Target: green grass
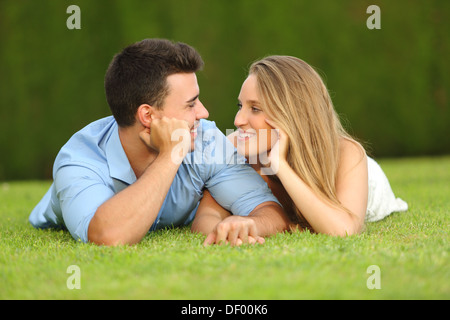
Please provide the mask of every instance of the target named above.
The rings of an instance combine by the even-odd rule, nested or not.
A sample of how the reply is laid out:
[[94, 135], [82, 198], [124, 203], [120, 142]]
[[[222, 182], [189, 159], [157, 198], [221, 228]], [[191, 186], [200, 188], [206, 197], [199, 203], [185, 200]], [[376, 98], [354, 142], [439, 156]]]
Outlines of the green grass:
[[[266, 239], [265, 245], [234, 247], [222, 246], [202, 247], [203, 237], [190, 232], [189, 228], [167, 230], [150, 233], [139, 245], [110, 248], [78, 243], [65, 231], [37, 230], [30, 226], [27, 219], [30, 212], [49, 187], [50, 182], [0, 182], [0, 299], [450, 299], [449, 222], [450, 194], [450, 157], [384, 160], [379, 162], [389, 178], [395, 194], [408, 202], [410, 209], [403, 213], [395, 213], [382, 221], [368, 224], [364, 233], [346, 238], [338, 238], [307, 233], [285, 233]], [[69, 265], [77, 265], [80, 269], [81, 289], [68, 289], [66, 282], [70, 275], [66, 272]], [[367, 289], [367, 279], [372, 275], [366, 272], [370, 265], [380, 266], [381, 289]]]

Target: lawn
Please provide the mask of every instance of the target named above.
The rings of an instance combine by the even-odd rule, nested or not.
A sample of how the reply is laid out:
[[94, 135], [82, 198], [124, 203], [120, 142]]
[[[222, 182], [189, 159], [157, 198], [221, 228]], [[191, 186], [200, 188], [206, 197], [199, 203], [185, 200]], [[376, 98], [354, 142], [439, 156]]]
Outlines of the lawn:
[[[449, 220], [450, 196], [450, 157], [433, 158], [385, 159], [378, 161], [389, 178], [395, 194], [407, 201], [410, 207], [407, 212], [393, 214], [382, 221], [369, 224], [361, 235], [339, 238], [302, 232], [280, 234], [266, 239], [265, 245], [236, 247], [222, 246], [202, 247], [203, 237], [190, 232], [189, 228], [172, 229], [150, 233], [140, 244], [113, 248], [77, 243], [66, 231], [36, 230], [28, 223], [28, 215], [50, 185], [49, 181], [0, 182], [0, 299], [220, 299], [398, 299], [450, 299]], [[369, 289], [375, 282], [379, 288]], [[375, 265], [378, 271], [369, 271]], [[76, 270], [71, 272], [70, 266], [75, 266]]]

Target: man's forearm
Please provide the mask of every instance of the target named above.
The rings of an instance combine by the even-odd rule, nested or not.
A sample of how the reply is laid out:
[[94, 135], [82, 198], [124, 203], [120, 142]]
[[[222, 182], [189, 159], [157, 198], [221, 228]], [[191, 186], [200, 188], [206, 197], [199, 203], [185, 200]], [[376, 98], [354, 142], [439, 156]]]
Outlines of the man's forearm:
[[154, 222], [168, 192], [179, 166], [171, 161], [170, 154], [160, 154], [136, 182], [120, 192], [101, 205], [97, 210], [89, 225], [88, 232], [88, 238], [90, 242], [107, 245], [130, 244], [136, 243], [142, 240]]
[[283, 210], [277, 203], [273, 202], [266, 202], [256, 207], [251, 213], [248, 217], [255, 221], [258, 232], [258, 235], [263, 237], [273, 235], [279, 232], [285, 231], [289, 229], [290, 222]]

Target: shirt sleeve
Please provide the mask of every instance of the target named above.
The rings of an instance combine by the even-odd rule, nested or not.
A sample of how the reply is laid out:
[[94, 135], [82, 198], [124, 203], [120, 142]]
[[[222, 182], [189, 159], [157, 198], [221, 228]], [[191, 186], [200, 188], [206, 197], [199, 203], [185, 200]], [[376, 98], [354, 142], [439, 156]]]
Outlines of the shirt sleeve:
[[114, 192], [95, 171], [83, 166], [71, 165], [62, 167], [56, 172], [54, 182], [56, 190], [57, 199], [59, 200], [65, 226], [76, 241], [88, 242], [88, 230], [89, 224], [98, 207], [113, 196]]
[[274, 196], [261, 176], [248, 165], [242, 164], [224, 165], [222, 169], [215, 174], [206, 182], [205, 186], [217, 202], [223, 207], [235, 215], [247, 216], [253, 211], [255, 207], [262, 203], [271, 201], [280, 204], [276, 197]]

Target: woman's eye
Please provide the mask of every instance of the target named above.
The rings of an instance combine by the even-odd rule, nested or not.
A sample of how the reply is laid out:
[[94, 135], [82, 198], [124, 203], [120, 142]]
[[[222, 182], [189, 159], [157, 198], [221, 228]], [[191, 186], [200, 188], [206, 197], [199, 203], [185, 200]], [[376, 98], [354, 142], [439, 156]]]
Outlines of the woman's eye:
[[254, 107], [251, 107], [252, 112], [256, 112], [254, 113], [258, 112], [261, 112], [262, 110], [258, 108]]
[[239, 110], [243, 109], [242, 108], [242, 104], [241, 103], [237, 103], [238, 109]]

